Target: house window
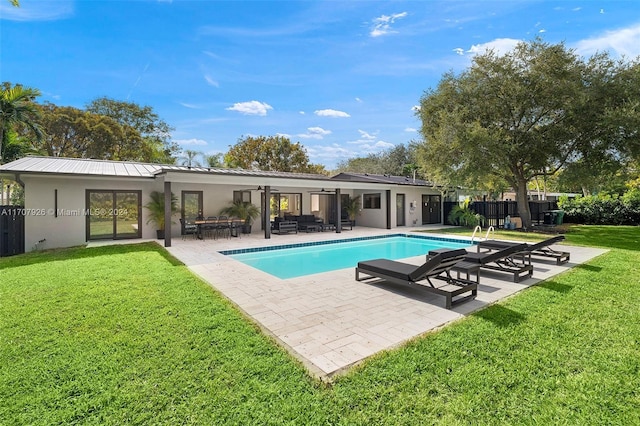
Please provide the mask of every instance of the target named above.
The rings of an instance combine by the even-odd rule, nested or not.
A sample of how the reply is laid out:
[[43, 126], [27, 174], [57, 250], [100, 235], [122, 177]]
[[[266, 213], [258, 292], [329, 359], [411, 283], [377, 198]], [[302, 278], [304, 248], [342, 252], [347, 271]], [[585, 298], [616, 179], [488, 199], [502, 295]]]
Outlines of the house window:
[[363, 194], [363, 208], [366, 209], [380, 209], [381, 207], [381, 196], [380, 192], [375, 194]]
[[246, 202], [251, 202], [251, 192], [249, 191], [233, 191], [233, 202], [239, 202], [237, 201]]

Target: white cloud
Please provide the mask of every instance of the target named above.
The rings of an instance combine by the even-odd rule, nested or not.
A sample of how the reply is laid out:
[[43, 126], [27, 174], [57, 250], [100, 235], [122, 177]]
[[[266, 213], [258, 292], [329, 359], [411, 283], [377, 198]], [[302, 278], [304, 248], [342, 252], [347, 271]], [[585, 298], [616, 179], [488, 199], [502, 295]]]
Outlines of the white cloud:
[[330, 130], [326, 130], [321, 128], [322, 127], [309, 127], [307, 133], [296, 135], [299, 137], [309, 139], [323, 139], [323, 137], [332, 133]]
[[600, 51], [608, 51], [616, 54], [620, 56], [635, 57], [640, 55], [640, 23], [635, 26], [607, 32], [600, 36], [578, 42], [575, 47], [578, 53], [585, 55], [590, 55]]
[[415, 128], [408, 127], [403, 130], [406, 132], [417, 132], [417, 129]]
[[305, 111], [299, 111], [300, 116], [301, 115], [305, 115], [306, 114]]
[[7, 0], [0, 2], [0, 19], [4, 19], [16, 21], [50, 21], [68, 18], [74, 15], [74, 1], [70, 0], [58, 0], [56, 1], [46, 0], [34, 2], [29, 0], [20, 2], [20, 7], [14, 6]]
[[358, 103], [362, 103], [363, 101], [362, 102], [361, 98], [357, 97], [355, 99]]
[[180, 145], [196, 145], [200, 146], [207, 145], [209, 144], [205, 141], [201, 139], [192, 138], [192, 139], [173, 140], [173, 142], [175, 142], [179, 144]]
[[421, 106], [419, 105], [415, 105], [410, 109], [414, 112], [420, 111], [421, 110]]
[[489, 50], [493, 50], [496, 55], [503, 55], [513, 50], [516, 46], [522, 40], [507, 38], [499, 38], [492, 41], [486, 43], [474, 45], [466, 52], [473, 54], [483, 54]]
[[358, 152], [366, 154], [381, 151], [395, 146], [394, 144], [380, 140], [378, 140], [378, 131], [371, 133], [359, 129], [358, 131], [360, 135], [359, 139], [352, 141], [348, 141], [347, 144], [352, 145], [356, 145]]
[[358, 131], [360, 134], [361, 139], [363, 139], [367, 141], [370, 141], [376, 139], [378, 132], [371, 134], [365, 131], [358, 129]]
[[199, 109], [200, 107], [194, 104], [185, 103], [183, 102], [179, 102], [180, 105], [186, 108], [193, 109]]
[[314, 113], [319, 116], [327, 117], [340, 118], [347, 118], [351, 116], [348, 113], [341, 111], [330, 109], [325, 109], [323, 110], [316, 110]]
[[268, 111], [273, 109], [273, 107], [266, 103], [253, 100], [254, 101], [235, 103], [232, 107], [226, 108], [226, 110], [235, 111], [239, 112], [245, 115], [253, 115], [266, 116]]
[[539, 33], [545, 33], [546, 31], [546, 29], [541, 29], [540, 28]]
[[208, 75], [204, 75], [204, 78], [208, 85], [216, 87], [218, 88], [219, 87], [219, 83], [210, 76]]
[[392, 30], [391, 25], [395, 23], [396, 20], [406, 17], [408, 15], [407, 12], [403, 12], [390, 15], [383, 15], [379, 17], [372, 20], [372, 24], [370, 34], [371, 37], [377, 37], [388, 34], [393, 33], [397, 33], [397, 31]]
[[581, 9], [583, 8], [579, 7], [576, 7], [571, 10], [575, 12], [582, 10]]
[[454, 51], [454, 52], [459, 55], [464, 55], [464, 49], [460, 48], [456, 48], [452, 50]]

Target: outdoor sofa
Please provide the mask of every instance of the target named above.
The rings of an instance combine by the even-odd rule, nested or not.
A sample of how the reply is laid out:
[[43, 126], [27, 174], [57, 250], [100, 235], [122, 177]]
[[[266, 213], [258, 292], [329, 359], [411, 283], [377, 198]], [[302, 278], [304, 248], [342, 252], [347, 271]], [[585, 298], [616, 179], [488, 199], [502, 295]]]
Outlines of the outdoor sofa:
[[277, 216], [272, 224], [271, 232], [274, 233], [279, 234], [295, 232], [297, 235], [298, 231], [298, 222], [290, 220], [284, 220]]
[[[386, 259], [378, 259], [359, 262], [355, 271], [355, 277], [357, 281], [363, 281], [378, 278], [389, 282], [408, 286], [419, 289], [445, 297], [445, 308], [450, 309], [454, 305], [473, 299], [477, 296], [478, 282], [452, 277], [450, 271], [453, 266], [467, 255], [466, 249], [455, 249], [455, 250], [441, 251], [436, 254], [429, 256], [424, 264], [419, 266]], [[433, 283], [433, 279], [443, 281], [443, 285], [437, 286]]]

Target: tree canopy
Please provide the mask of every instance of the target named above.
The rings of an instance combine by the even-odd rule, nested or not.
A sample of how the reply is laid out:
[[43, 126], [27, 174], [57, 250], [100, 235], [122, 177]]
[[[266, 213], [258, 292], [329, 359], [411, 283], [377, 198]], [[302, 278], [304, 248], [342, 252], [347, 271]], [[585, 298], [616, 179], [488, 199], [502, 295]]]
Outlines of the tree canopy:
[[638, 98], [638, 64], [612, 60], [607, 54], [597, 54], [585, 60], [561, 44], [553, 45], [537, 40], [519, 43], [514, 50], [502, 56], [489, 51], [474, 58], [470, 67], [457, 76], [450, 72], [444, 75], [436, 89], [430, 89], [422, 96], [417, 114], [422, 121], [421, 132], [424, 141], [419, 144], [419, 164], [433, 176], [474, 186], [490, 180], [505, 181], [516, 190], [519, 211], [525, 227], [531, 224], [527, 198], [527, 182], [537, 176], [551, 175], [569, 164], [607, 157], [621, 161], [636, 152], [640, 136], [637, 127], [640, 108]]
[[[94, 100], [87, 105], [86, 110], [88, 112], [110, 117], [122, 126], [127, 134], [137, 133], [139, 137], [126, 141], [127, 147], [126, 156], [128, 160], [147, 161], [152, 162], [173, 164], [180, 147], [171, 141], [171, 131], [174, 129], [157, 115], [150, 106], [141, 106], [135, 103], [115, 100], [106, 97], [102, 97]], [[134, 129], [134, 133], [126, 129]]]
[[236, 144], [231, 146], [225, 157], [225, 163], [232, 167], [269, 171], [276, 171], [306, 173], [317, 173], [326, 174], [324, 166], [310, 163], [306, 151], [299, 142], [293, 143], [286, 137], [282, 136], [247, 136], [238, 140]]
[[[40, 115], [35, 100], [41, 94], [38, 90], [4, 82], [0, 91], [0, 164], [5, 162], [4, 150], [8, 148], [10, 142], [12, 146], [12, 153], [14, 153], [17, 145], [21, 142], [17, 139], [16, 133], [21, 131], [24, 133], [35, 137], [35, 140], [40, 140], [43, 134], [42, 129], [39, 123]], [[10, 156], [8, 160], [15, 159]]]
[[400, 144], [379, 153], [372, 153], [364, 157], [357, 157], [348, 159], [338, 162], [336, 171], [341, 172], [348, 172], [378, 174], [382, 175], [386, 174], [400, 176], [412, 176], [415, 169], [419, 175], [415, 161], [415, 148], [411, 145]]

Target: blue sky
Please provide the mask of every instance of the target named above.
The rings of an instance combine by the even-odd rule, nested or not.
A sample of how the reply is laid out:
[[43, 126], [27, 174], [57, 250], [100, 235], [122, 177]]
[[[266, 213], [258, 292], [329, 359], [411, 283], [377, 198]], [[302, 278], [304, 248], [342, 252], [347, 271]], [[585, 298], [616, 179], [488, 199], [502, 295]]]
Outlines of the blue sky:
[[311, 160], [332, 169], [338, 161], [387, 149], [419, 138], [414, 110], [425, 90], [435, 87], [445, 71], [459, 72], [469, 65], [473, 55], [489, 47], [505, 53], [518, 42], [539, 36], [551, 43], [563, 41], [585, 57], [606, 49], [616, 57], [634, 58], [640, 54], [640, 1], [378, 1], [174, 1], [21, 0], [21, 8], [13, 8], [7, 0], [0, 0], [0, 80], [37, 88], [43, 93], [40, 101], [81, 108], [95, 98], [103, 96], [150, 106], [175, 129], [172, 138], [184, 148], [209, 153], [225, 152], [240, 138], [247, 135], [285, 135], [306, 147]]

